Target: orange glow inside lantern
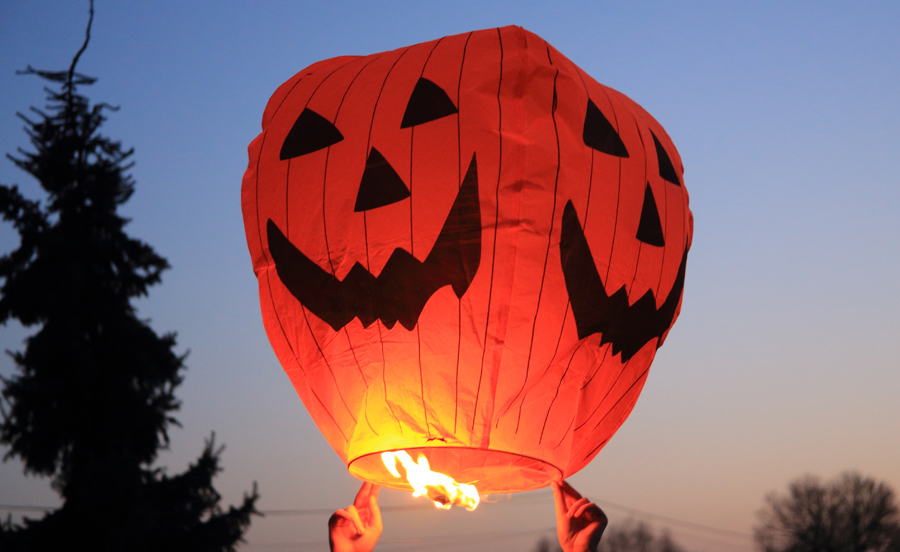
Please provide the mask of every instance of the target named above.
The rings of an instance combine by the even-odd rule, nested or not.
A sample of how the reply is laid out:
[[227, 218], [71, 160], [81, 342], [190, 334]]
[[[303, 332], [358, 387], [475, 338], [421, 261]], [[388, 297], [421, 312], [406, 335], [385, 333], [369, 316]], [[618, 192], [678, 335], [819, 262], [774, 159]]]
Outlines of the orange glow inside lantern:
[[[419, 463], [424, 462], [430, 470], [456, 481], [470, 485], [480, 495], [514, 492], [519, 490], [541, 488], [563, 477], [562, 471], [548, 463], [519, 454], [464, 447], [422, 447], [403, 450], [410, 459], [416, 458]], [[394, 475], [385, 456], [388, 451], [365, 455], [352, 461], [349, 466], [350, 473], [362, 480], [371, 481], [385, 487], [414, 492], [418, 496], [422, 495], [421, 490], [401, 475]]]
[[[265, 108], [262, 133], [251, 143], [242, 190], [243, 214], [267, 335], [290, 380], [320, 430], [354, 477], [388, 487], [411, 490], [450, 503], [455, 492], [418, 487], [396, 474], [426, 467], [487, 494], [534, 490], [578, 472], [596, 456], [633, 410], [656, 353], [679, 315], [693, 225], [680, 157], [662, 125], [628, 97], [599, 83], [538, 36], [516, 26], [467, 33], [368, 56], [334, 58], [311, 65], [280, 86]], [[405, 451], [410, 458], [385, 463], [383, 452]]]
[[478, 492], [475, 486], [463, 483], [458, 483], [452, 478], [442, 473], [432, 471], [425, 455], [420, 455], [416, 463], [406, 451], [385, 451], [381, 456], [384, 464], [388, 470], [394, 477], [403, 478], [414, 488], [413, 497], [426, 496], [434, 502], [435, 506], [441, 509], [449, 509], [454, 505], [464, 507], [471, 511], [476, 508], [480, 500]]

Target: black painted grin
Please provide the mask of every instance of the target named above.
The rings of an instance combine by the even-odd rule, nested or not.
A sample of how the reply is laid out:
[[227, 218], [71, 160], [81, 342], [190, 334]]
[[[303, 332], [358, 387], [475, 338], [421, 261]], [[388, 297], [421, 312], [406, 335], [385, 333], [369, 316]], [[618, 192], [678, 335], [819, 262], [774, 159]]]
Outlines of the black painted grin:
[[469, 167], [445, 222], [431, 251], [422, 263], [403, 248], [395, 248], [381, 272], [376, 278], [357, 261], [342, 281], [318, 266], [291, 243], [270, 218], [267, 223], [267, 239], [278, 276], [291, 294], [305, 307], [337, 331], [357, 317], [365, 328], [378, 319], [389, 329], [399, 322], [406, 330], [412, 330], [430, 297], [442, 287], [450, 285], [458, 299], [464, 295], [478, 270], [481, 256], [481, 222], [476, 159], [474, 153]]
[[579, 340], [597, 333], [602, 333], [601, 344], [612, 343], [612, 354], [621, 353], [622, 362], [626, 362], [654, 337], [660, 340], [665, 332], [672, 324], [683, 289], [688, 248], [685, 248], [676, 278], [664, 303], [657, 310], [655, 295], [649, 290], [630, 306], [627, 291], [624, 285], [611, 295], [608, 295], [595, 264], [576, 211], [570, 200], [565, 207], [562, 222], [560, 246], [561, 265], [577, 328]]

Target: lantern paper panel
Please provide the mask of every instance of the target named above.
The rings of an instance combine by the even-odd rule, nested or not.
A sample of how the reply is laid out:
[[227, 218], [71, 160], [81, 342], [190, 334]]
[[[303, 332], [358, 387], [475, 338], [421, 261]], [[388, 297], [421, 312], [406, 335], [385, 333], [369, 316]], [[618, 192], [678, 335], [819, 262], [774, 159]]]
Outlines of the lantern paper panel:
[[405, 449], [414, 457], [424, 453], [432, 468], [489, 493], [531, 490], [577, 472], [595, 456], [632, 411], [651, 363], [679, 312], [692, 226], [681, 161], [664, 128], [629, 98], [595, 81], [541, 38], [516, 26], [467, 33], [365, 57], [340, 57], [313, 64], [280, 86], [265, 108], [262, 133], [251, 143], [242, 192], [245, 229], [259, 286], [264, 325], [277, 356], [319, 428], [353, 475], [388, 487], [405, 488], [381, 463], [380, 452]]

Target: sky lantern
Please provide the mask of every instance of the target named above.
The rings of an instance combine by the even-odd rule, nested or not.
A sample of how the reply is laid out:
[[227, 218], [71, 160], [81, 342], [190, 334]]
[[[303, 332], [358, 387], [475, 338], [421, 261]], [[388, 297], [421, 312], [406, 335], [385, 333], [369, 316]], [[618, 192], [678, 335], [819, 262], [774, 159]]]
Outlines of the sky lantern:
[[[431, 470], [486, 494], [536, 489], [581, 470], [598, 453], [632, 411], [655, 355], [679, 313], [693, 225], [680, 157], [662, 126], [627, 96], [600, 84], [539, 37], [517, 26], [460, 34], [388, 52], [323, 60], [297, 73], [275, 91], [264, 111], [261, 134], [249, 145], [249, 162], [242, 186], [243, 215], [267, 334], [283, 367], [318, 427], [354, 476], [391, 488], [412, 489], [412, 470]], [[438, 485], [420, 491], [440, 504], [475, 505]]]

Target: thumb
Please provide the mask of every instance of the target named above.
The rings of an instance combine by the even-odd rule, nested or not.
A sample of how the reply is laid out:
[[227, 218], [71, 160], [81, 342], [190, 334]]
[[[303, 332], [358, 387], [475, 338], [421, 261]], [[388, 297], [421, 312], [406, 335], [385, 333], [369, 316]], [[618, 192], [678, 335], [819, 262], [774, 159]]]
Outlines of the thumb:
[[377, 501], [377, 495], [371, 495], [369, 502], [369, 508], [371, 513], [373, 526], [379, 529], [383, 527], [382, 523], [382, 519], [379, 507]]
[[557, 518], [564, 517], [568, 510], [559, 482], [554, 481], [551, 485], [554, 497], [555, 508], [557, 516]]

